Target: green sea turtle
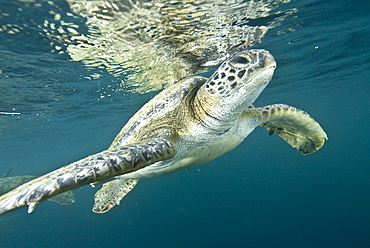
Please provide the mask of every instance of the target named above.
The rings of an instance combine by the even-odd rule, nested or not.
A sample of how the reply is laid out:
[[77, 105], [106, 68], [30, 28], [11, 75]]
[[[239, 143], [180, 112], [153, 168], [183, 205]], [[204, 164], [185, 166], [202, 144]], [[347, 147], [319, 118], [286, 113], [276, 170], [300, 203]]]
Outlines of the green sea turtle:
[[[21, 176], [17, 176], [9, 177], [5, 176], [2, 178], [0, 178], [0, 195], [6, 194], [8, 192], [16, 188], [21, 185], [30, 181], [36, 178], [36, 176], [28, 175], [23, 175]], [[57, 203], [61, 205], [70, 205], [76, 201], [74, 195], [71, 191], [67, 191], [60, 194], [50, 198], [49, 200]]]
[[283, 104], [278, 104], [255, 108], [252, 104], [270, 81], [276, 66], [275, 60], [268, 51], [260, 49], [239, 52], [227, 59], [209, 79], [197, 76], [186, 78], [168, 87], [142, 107], [128, 122], [114, 140], [109, 149], [60, 168], [31, 181], [0, 197], [0, 214], [24, 206], [29, 206], [28, 213], [32, 212], [39, 203], [62, 192], [91, 183], [105, 185], [95, 194], [94, 212], [106, 212], [119, 202], [136, 184], [142, 178], [159, 176], [191, 166], [208, 162], [235, 148], [259, 125], [267, 128], [271, 134], [276, 133], [293, 147], [303, 154], [313, 153], [322, 147], [327, 136], [319, 124], [305, 112]]

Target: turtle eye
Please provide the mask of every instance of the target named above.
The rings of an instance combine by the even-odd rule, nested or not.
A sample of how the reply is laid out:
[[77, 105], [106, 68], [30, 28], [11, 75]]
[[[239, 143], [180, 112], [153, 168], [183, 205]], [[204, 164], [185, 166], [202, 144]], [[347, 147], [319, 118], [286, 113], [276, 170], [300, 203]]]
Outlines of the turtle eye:
[[240, 64], [247, 64], [251, 61], [250, 59], [243, 56], [238, 56], [236, 57], [230, 61], [233, 63]]
[[230, 63], [230, 65], [236, 68], [243, 68], [247, 67], [251, 65], [253, 61], [253, 57], [248, 54], [240, 54], [231, 59], [229, 63]]

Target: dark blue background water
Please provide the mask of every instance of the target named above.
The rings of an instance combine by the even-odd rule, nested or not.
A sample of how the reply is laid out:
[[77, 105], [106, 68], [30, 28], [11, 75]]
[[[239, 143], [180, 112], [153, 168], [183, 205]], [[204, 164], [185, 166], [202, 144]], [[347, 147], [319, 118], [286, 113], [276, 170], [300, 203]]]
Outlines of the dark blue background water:
[[[369, 138], [367, 126], [369, 122], [370, 2], [365, 0], [319, 1], [297, 0], [283, 7], [288, 8], [298, 7], [297, 18], [293, 18], [277, 28], [270, 30], [260, 47], [270, 50], [277, 60], [278, 67], [272, 82], [254, 105], [259, 106], [274, 103], [285, 103], [305, 110], [318, 120], [329, 136], [329, 140], [319, 152], [308, 156], [301, 155], [276, 136], [268, 136], [265, 130], [258, 128], [237, 149], [210, 163], [162, 177], [144, 180], [122, 201], [121, 205], [102, 216], [91, 212], [94, 190], [87, 186], [75, 191], [77, 202], [70, 206], [60, 206], [48, 201], [40, 204], [32, 214], [26, 214], [26, 207], [0, 216], [0, 247], [7, 247], [370, 247], [370, 185]], [[5, 173], [10, 167], [15, 166], [12, 174], [26, 174], [39, 175], [88, 155], [106, 149], [119, 130], [133, 113], [154, 94], [134, 95], [123, 92], [107, 92], [108, 86], [118, 80], [106, 73], [99, 79], [91, 80], [83, 79], [90, 73], [79, 63], [70, 61], [67, 55], [50, 53], [49, 40], [40, 36], [30, 23], [30, 29], [18, 35], [0, 34], [0, 111], [21, 112], [21, 116], [0, 115], [0, 173]], [[2, 1], [0, 9], [5, 12], [16, 11], [12, 1]], [[26, 9], [18, 17], [20, 23], [27, 14], [37, 21], [38, 16]], [[297, 31], [276, 35], [289, 27], [296, 27]]]

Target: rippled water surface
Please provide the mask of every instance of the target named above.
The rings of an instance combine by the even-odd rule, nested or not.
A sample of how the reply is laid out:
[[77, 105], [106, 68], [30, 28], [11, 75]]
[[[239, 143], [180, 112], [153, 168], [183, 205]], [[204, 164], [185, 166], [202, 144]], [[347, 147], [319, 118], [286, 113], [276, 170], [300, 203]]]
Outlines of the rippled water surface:
[[48, 201], [40, 204], [32, 214], [27, 214], [25, 207], [0, 216], [0, 238], [2, 247], [370, 247], [370, 187], [369, 140], [366, 127], [369, 121], [370, 35], [370, 5], [368, 1], [297, 0], [293, 1], [231, 1], [216, 8], [205, 6], [210, 1], [202, 1], [192, 15], [185, 11], [194, 1], [161, 5], [159, 1], [144, 4], [138, 9], [129, 1], [114, 2], [117, 6], [96, 1], [2, 1], [0, 8], [0, 177], [14, 166], [11, 175], [39, 175], [107, 148], [121, 128], [136, 111], [162, 88], [183, 76], [198, 73], [209, 75], [220, 61], [232, 51], [250, 46], [268, 49], [279, 63], [273, 79], [254, 105], [259, 106], [275, 103], [285, 103], [307, 111], [322, 125], [329, 137], [324, 147], [312, 155], [302, 156], [276, 136], [269, 136], [265, 130], [258, 128], [237, 148], [212, 162], [165, 176], [144, 180], [116, 207], [106, 214], [95, 214], [91, 211], [95, 190], [87, 186], [74, 191], [77, 201], [69, 206], [60, 206]]

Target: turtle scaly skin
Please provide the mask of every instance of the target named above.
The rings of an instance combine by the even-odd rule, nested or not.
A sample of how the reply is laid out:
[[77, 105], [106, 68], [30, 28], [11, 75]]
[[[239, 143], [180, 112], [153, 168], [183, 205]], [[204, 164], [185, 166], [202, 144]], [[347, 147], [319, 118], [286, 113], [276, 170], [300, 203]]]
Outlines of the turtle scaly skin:
[[53, 196], [68, 190], [91, 183], [95, 185], [104, 184], [103, 188], [96, 193], [93, 211], [98, 212], [106, 212], [119, 202], [137, 183], [139, 179], [164, 175], [191, 166], [208, 162], [235, 148], [258, 126], [265, 126], [271, 134], [276, 133], [303, 154], [310, 154], [321, 148], [327, 136], [318, 123], [305, 112], [286, 105], [273, 105], [260, 108], [251, 107], [271, 79], [276, 66], [275, 60], [267, 50], [248, 50], [237, 53], [224, 62], [210, 78], [198, 77], [187, 78], [165, 89], [141, 108], [128, 122], [117, 136], [109, 149], [88, 157], [56, 170], [22, 185], [10, 192], [0, 197], [0, 214], [24, 206], [29, 206], [28, 212], [32, 212], [39, 203]]

